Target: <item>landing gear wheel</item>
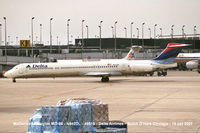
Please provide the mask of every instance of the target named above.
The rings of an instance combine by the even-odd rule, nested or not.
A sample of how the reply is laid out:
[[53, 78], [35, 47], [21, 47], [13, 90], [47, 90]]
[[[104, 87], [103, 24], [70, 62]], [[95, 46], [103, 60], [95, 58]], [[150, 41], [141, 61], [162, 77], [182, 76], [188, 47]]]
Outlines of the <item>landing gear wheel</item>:
[[158, 71], [157, 74], [159, 76], [166, 76], [167, 74], [167, 70], [162, 70], [164, 71]]
[[148, 75], [153, 76], [154, 74], [154, 72], [152, 72]]
[[196, 70], [199, 72], [197, 73], [200, 73], [200, 69]]
[[101, 82], [109, 82], [109, 77], [102, 77]]
[[16, 81], [16, 79], [14, 77], [12, 81], [13, 81], [14, 84]]
[[157, 75], [160, 76], [163, 74], [161, 72], [157, 72]]
[[165, 76], [167, 75], [167, 71], [162, 71], [162, 75]]
[[109, 82], [109, 77], [106, 77], [106, 82]]

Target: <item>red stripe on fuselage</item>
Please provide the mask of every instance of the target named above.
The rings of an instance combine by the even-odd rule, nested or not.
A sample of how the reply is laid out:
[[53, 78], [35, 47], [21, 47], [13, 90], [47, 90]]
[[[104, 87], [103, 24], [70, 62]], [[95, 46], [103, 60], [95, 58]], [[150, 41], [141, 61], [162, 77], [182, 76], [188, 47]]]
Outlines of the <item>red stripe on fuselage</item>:
[[186, 59], [178, 59], [180, 58], [177, 59], [176, 57], [175, 61], [182, 61], [186, 60], [184, 61], [196, 60], [200, 60], [200, 59], [195, 59], [197, 58], [193, 59], [192, 58]]

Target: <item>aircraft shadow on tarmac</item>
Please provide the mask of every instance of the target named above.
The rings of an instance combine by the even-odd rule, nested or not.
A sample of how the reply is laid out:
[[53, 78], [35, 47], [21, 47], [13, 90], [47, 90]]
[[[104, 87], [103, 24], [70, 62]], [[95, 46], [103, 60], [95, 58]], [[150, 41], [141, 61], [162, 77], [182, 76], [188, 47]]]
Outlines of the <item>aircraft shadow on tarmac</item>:
[[130, 79], [126, 82], [136, 82], [134, 83], [139, 82], [155, 82], [153, 83], [160, 82], [158, 83], [164, 82], [162, 83], [167, 82], [177, 82], [179, 81], [169, 80], [130, 80]]
[[39, 80], [25, 79], [21, 79], [16, 82], [19, 83], [47, 83], [52, 84], [53, 82], [53, 84], [57, 83], [55, 84], [64, 83], [100, 83], [104, 84], [115, 83], [124, 83], [129, 82], [130, 84], [130, 82], [134, 83], [141, 82], [155, 82], [153, 83], [160, 82], [158, 83], [164, 82], [162, 83], [167, 82], [177, 82], [179, 81], [171, 80], [165, 80], [167, 79], [163, 80], [161, 79], [157, 80], [153, 80], [145, 79], [140, 80], [136, 79], [138, 80], [132, 79], [110, 79], [110, 81], [108, 82], [103, 82], [103, 83], [99, 80], [98, 79], [96, 80], [90, 79], [92, 78], [88, 78], [83, 80], [81, 79], [82, 80], [76, 79], [73, 80], [69, 79], [57, 79]]

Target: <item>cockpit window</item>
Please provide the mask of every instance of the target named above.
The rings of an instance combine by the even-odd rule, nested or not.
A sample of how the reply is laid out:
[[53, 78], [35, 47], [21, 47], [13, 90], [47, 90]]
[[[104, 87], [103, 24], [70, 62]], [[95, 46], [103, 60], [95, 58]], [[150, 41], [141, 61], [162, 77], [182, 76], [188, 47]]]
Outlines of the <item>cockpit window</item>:
[[18, 68], [18, 66], [13, 67], [13, 70], [17, 70]]

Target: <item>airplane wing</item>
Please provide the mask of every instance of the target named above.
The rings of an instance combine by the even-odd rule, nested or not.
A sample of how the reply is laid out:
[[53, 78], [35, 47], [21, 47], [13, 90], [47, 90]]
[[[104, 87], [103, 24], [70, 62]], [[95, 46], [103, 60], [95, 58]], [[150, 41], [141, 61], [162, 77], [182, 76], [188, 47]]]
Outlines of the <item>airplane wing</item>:
[[104, 76], [110, 76], [110, 73], [106, 72], [90, 72], [83, 74], [86, 76], [95, 76], [99, 77]]

